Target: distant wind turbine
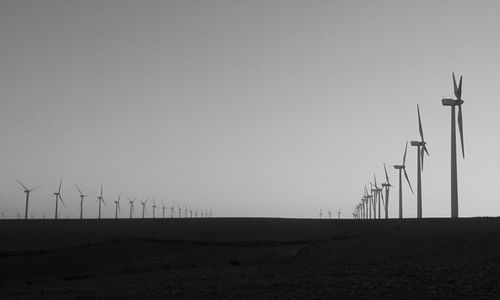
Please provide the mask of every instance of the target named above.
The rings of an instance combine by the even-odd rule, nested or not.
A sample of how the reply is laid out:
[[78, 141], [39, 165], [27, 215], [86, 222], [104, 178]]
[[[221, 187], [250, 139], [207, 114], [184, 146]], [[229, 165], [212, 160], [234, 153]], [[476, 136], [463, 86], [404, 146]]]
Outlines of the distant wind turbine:
[[341, 212], [340, 208], [337, 212], [338, 216], [338, 219], [340, 219]]
[[25, 215], [25, 219], [28, 219], [28, 215], [29, 201], [29, 196], [31, 192], [38, 188], [39, 187], [37, 187], [30, 189], [28, 187], [18, 180], [17, 181], [24, 189], [24, 193], [26, 194], [26, 198]]
[[175, 214], [175, 200], [170, 207], [171, 218], [174, 218]]
[[462, 77], [461, 75], [458, 87], [456, 81], [454, 73], [452, 73], [453, 79], [454, 88], [454, 92], [456, 99], [452, 99], [446, 98], [442, 99], [442, 106], [451, 106], [451, 218], [459, 218], [458, 199], [457, 167], [456, 141], [455, 108], [458, 105], [458, 124], [461, 144], [462, 154], [463, 158], [465, 158], [464, 146], [463, 129], [463, 122], [462, 111], [461, 107], [464, 102], [461, 97], [462, 95]]
[[319, 213], [319, 217], [321, 220], [323, 216], [323, 212], [321, 207], [320, 208]]
[[155, 209], [157, 208], [154, 198], [153, 199], [153, 206], [152, 204], [153, 212], [153, 220], [155, 217]]
[[365, 196], [367, 203], [366, 207], [367, 213], [367, 219], [371, 219], [372, 218], [371, 216], [373, 195], [371, 195], [369, 194], [365, 184], [364, 189], [365, 187]]
[[382, 187], [385, 188], [385, 199], [384, 203], [385, 215], [385, 219], [388, 219], [388, 211], [389, 199], [389, 195], [390, 189], [392, 186], [390, 183], [386, 167], [385, 162], [384, 164], [384, 169], [386, 181], [385, 183], [382, 183]]
[[393, 168], [399, 170], [399, 218], [402, 219], [403, 217], [403, 210], [402, 191], [402, 170], [404, 171], [404, 175], [412, 193], [413, 195], [413, 190], [406, 171], [405, 166], [406, 168], [405, 163], [407, 151], [408, 141], [406, 144], [402, 165], [394, 165]]
[[166, 207], [164, 202], [162, 201], [161, 200], [162, 204], [162, 218], [165, 218], [165, 211]]
[[148, 201], [148, 197], [145, 201], [141, 201], [142, 209], [142, 217], [144, 220], [145, 216], [146, 208], [146, 204]]
[[[378, 187], [375, 174], [374, 175], [374, 184], [372, 184], [373, 188], [371, 189], [374, 195], [374, 202], [378, 208], [378, 219], [381, 219], [381, 200], [383, 203], [383, 200], [382, 189]], [[374, 208], [374, 217], [376, 220], [376, 212]]]
[[77, 185], [75, 184], [76, 189], [77, 189], [80, 194], [79, 197], [80, 195], [80, 219], [83, 219], [83, 208], [84, 198], [89, 196], [90, 195], [85, 195]]
[[182, 208], [178, 205], [177, 204], [178, 212], [178, 218], [181, 218]]
[[134, 199], [128, 198], [130, 206], [130, 214], [129, 218], [131, 219], [133, 218], [133, 214], [134, 206], [133, 206], [136, 199], [136, 197], [132, 198]]
[[115, 206], [115, 219], [118, 219], [118, 215], [120, 212], [120, 202], [121, 194], [119, 194], [118, 198], [115, 202], [114, 200]]
[[423, 131], [420, 114], [419, 107], [417, 103], [418, 122], [419, 126], [419, 132], [421, 139], [420, 141], [411, 141], [411, 145], [417, 147], [417, 218], [422, 218], [422, 194], [421, 179], [421, 175], [423, 170], [424, 160], [424, 153], [429, 155], [424, 138]]
[[332, 214], [331, 210], [328, 210], [329, 219], [331, 219], [331, 216]]
[[61, 190], [62, 182], [62, 178], [61, 178], [59, 186], [58, 191], [54, 193], [55, 197], [55, 219], [58, 219], [58, 203], [60, 200], [64, 207], [65, 205], [65, 204], [61, 196]]
[[103, 185], [101, 185], [100, 195], [97, 198], [97, 202], [99, 203], [98, 210], [98, 219], [101, 219], [101, 204], [105, 204], [103, 205], [107, 206], [104, 200], [103, 195]]
[[5, 211], [0, 212], [2, 220], [3, 219], [5, 218], [5, 215], [8, 210], [3, 210]]

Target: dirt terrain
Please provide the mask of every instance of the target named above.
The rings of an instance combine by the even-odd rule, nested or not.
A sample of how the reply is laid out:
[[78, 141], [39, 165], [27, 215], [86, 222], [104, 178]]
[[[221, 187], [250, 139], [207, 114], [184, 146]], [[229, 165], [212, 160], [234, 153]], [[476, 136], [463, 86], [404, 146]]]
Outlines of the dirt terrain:
[[449, 299], [496, 298], [500, 291], [500, 218], [373, 220], [335, 220], [248, 218], [211, 218], [205, 219], [89, 220], [0, 220], [0, 299], [280, 299], [365, 299], [382, 298], [405, 299], [412, 298]]

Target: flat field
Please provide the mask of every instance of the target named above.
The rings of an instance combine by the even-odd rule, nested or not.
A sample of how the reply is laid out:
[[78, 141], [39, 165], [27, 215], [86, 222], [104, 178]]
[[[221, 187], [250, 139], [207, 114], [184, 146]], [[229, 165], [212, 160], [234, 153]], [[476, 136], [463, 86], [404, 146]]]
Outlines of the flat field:
[[258, 218], [201, 218], [195, 219], [45, 220], [0, 220], [0, 299], [336, 299], [410, 298], [453, 299], [497, 298], [500, 293], [500, 218], [372, 220], [337, 220]]

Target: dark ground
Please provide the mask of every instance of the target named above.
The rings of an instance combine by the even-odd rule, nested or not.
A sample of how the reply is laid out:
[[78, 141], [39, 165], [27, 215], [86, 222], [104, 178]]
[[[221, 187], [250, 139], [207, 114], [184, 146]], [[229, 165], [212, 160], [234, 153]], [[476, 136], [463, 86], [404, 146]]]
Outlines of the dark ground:
[[207, 219], [85, 220], [0, 220], [0, 299], [207, 299], [346, 299], [389, 298], [463, 299], [498, 298], [500, 293], [500, 218], [376, 220], [378, 221], [290, 219], [228, 218]]

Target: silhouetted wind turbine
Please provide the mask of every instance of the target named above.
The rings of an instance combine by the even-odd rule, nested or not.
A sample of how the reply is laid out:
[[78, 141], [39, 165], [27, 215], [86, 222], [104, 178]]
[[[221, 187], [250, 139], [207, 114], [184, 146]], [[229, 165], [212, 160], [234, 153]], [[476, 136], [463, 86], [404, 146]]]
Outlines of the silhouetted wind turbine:
[[[371, 189], [374, 194], [374, 203], [377, 205], [378, 209], [378, 218], [381, 219], [381, 200], [383, 203], [382, 189], [378, 187], [375, 174], [374, 175], [374, 184], [371, 185], [375, 188]], [[376, 212], [374, 207], [374, 213], [375, 217], [374, 217], [376, 220]], [[378, 204], [377, 202], [378, 200]]]
[[101, 219], [101, 203], [105, 205], [106, 206], [107, 206], [104, 200], [103, 195], [103, 185], [101, 185], [100, 195], [97, 198], [97, 202], [99, 203], [98, 210], [98, 219]]
[[28, 219], [28, 215], [29, 201], [29, 196], [31, 192], [38, 188], [39, 187], [37, 187], [30, 189], [28, 187], [18, 180], [15, 180], [24, 188], [24, 192], [26, 195], [26, 200], [25, 215], [25, 219]]
[[319, 215], [320, 220], [323, 216], [323, 212], [321, 207], [320, 206]]
[[118, 198], [115, 202], [114, 200], [115, 206], [115, 219], [118, 219], [118, 214], [120, 211], [120, 202], [121, 194], [119, 194]]
[[328, 210], [329, 219], [331, 219], [331, 216], [332, 214], [331, 210]]
[[153, 220], [155, 217], [155, 209], [157, 208], [154, 198], [153, 199], [153, 206], [152, 204], [153, 212]]
[[80, 195], [80, 219], [84, 218], [83, 217], [83, 204], [84, 198], [89, 196], [90, 195], [85, 195], [77, 185], [75, 184], [76, 189], [77, 189], [80, 194], [79, 197]]
[[58, 219], [58, 205], [59, 199], [63, 205], [64, 207], [65, 205], [60, 193], [61, 191], [62, 182], [62, 178], [61, 178], [59, 186], [58, 191], [54, 193], [55, 197], [55, 202], [56, 200], [55, 207], [55, 219]]
[[367, 218], [371, 219], [372, 202], [373, 196], [374, 195], [370, 195], [367, 190], [366, 185], [364, 186], [365, 190], [365, 196], [367, 203], [367, 207], [366, 207], [368, 214], [367, 213]]
[[455, 110], [455, 106], [458, 106], [458, 124], [463, 158], [465, 158], [464, 148], [463, 129], [463, 121], [461, 105], [465, 102], [461, 99], [462, 93], [462, 75], [460, 78], [459, 84], [457, 88], [455, 76], [452, 72], [454, 88], [454, 92], [456, 99], [452, 99], [446, 98], [442, 99], [442, 106], [451, 106], [451, 218], [459, 218], [458, 203], [458, 194], [457, 171], [456, 143]]
[[404, 175], [412, 193], [413, 195], [413, 190], [406, 171], [405, 166], [406, 168], [405, 163], [407, 151], [408, 141], [406, 144], [402, 165], [394, 165], [393, 168], [399, 170], [399, 219], [403, 218], [403, 212], [402, 191], [402, 170], [404, 171]]
[[148, 200], [148, 199], [147, 197], [146, 201], [141, 201], [142, 209], [142, 217], [144, 220], [145, 216], [146, 208], [146, 204]]
[[5, 215], [8, 210], [6, 210], [1, 212], [0, 211], [1, 218], [4, 219], [5, 217]]
[[340, 208], [337, 213], [338, 215], [338, 219], [340, 219], [341, 212]]
[[134, 207], [133, 205], [136, 199], [136, 197], [135, 197], [132, 199], [128, 198], [130, 206], [130, 219], [134, 218], [133, 217], [133, 211]]
[[392, 185], [390, 184], [388, 175], [385, 163], [384, 164], [384, 170], [385, 174], [386, 182], [381, 184], [384, 189], [385, 187], [385, 194], [386, 194], [384, 203], [385, 213], [385, 218], [388, 219], [388, 211], [389, 199], [389, 195], [390, 187], [392, 187]]
[[181, 217], [182, 208], [178, 205], [177, 204], [178, 210], [178, 218], [182, 218]]
[[165, 211], [166, 207], [164, 202], [162, 200], [162, 218], [165, 218]]
[[175, 210], [175, 200], [172, 204], [172, 206], [170, 208], [171, 218], [174, 218]]
[[411, 141], [411, 145], [417, 147], [417, 218], [422, 218], [422, 197], [421, 178], [421, 174], [423, 170], [424, 160], [424, 153], [429, 155], [424, 138], [423, 131], [420, 114], [419, 107], [417, 103], [417, 108], [419, 128], [419, 133], [422, 141]]

